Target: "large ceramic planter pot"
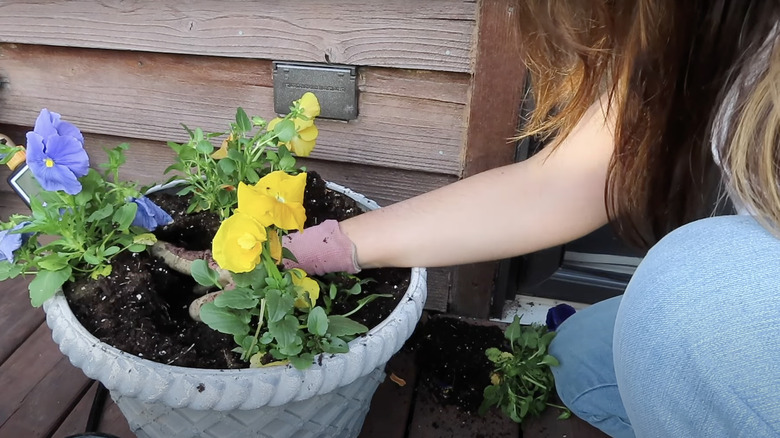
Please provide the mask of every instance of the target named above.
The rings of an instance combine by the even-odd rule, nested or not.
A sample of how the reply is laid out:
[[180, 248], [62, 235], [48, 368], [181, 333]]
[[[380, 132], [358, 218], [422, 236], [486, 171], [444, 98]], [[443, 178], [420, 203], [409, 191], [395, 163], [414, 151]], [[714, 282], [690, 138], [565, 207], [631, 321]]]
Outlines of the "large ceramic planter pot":
[[[103, 383], [127, 419], [132, 431], [140, 437], [158, 438], [209, 437], [219, 438], [272, 437], [276, 438], [355, 437], [359, 434], [375, 390], [384, 377], [384, 366], [393, 354], [398, 351], [413, 331], [421, 315], [426, 296], [426, 274], [424, 269], [413, 268], [408, 289], [396, 308], [388, 317], [365, 335], [350, 342], [350, 352], [343, 354], [325, 355], [310, 368], [302, 371], [288, 365], [265, 368], [220, 370], [198, 369], [166, 365], [146, 360], [119, 350], [98, 340], [79, 323], [71, 311], [61, 292], [44, 304], [47, 322], [61, 351], [88, 376]], [[328, 187], [354, 199], [365, 209], [377, 208], [376, 204], [363, 196], [335, 184], [328, 183]]]

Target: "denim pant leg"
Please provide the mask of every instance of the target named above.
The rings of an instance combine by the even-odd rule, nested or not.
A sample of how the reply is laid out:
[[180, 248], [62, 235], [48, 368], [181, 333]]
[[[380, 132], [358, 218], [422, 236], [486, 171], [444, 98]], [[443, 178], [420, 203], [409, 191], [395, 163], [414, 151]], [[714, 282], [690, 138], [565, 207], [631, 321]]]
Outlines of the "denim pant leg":
[[614, 332], [614, 364], [620, 395], [637, 437], [780, 437], [780, 241], [747, 216], [727, 216], [699, 220], [672, 232], [651, 249], [633, 277], [619, 307]]
[[556, 336], [550, 346], [550, 353], [559, 360], [560, 366], [552, 367], [558, 394], [562, 401], [574, 414], [613, 437], [632, 438], [634, 435], [618, 391], [613, 363], [612, 350], [614, 323], [621, 297], [616, 297], [598, 303], [579, 311], [570, 317], [558, 327]]

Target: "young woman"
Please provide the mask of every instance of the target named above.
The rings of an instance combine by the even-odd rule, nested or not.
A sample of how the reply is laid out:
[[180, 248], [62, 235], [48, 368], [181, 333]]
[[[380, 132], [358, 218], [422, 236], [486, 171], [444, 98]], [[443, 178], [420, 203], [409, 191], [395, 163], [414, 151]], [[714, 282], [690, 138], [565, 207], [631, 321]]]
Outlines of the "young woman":
[[[562, 364], [554, 369], [559, 396], [574, 413], [614, 437], [780, 437], [780, 156], [780, 2], [765, 0], [659, 0], [605, 1], [527, 0], [520, 15], [537, 108], [522, 134], [552, 137], [554, 143], [529, 160], [488, 171], [432, 192], [339, 223], [327, 222], [285, 239], [305, 270], [319, 272], [389, 266], [441, 266], [492, 260], [527, 253], [573, 240], [611, 222], [628, 242], [651, 248], [623, 295], [594, 305], [563, 322], [550, 349]], [[719, 187], [743, 215], [712, 217], [713, 189]]]

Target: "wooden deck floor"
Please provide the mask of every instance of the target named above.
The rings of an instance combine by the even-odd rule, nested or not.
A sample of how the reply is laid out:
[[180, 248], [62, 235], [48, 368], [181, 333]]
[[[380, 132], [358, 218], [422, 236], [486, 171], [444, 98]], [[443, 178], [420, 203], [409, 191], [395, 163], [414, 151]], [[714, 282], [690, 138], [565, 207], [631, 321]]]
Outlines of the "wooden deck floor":
[[[0, 306], [0, 424], [0, 437], [61, 438], [86, 431], [87, 422], [98, 385], [86, 377], [59, 352], [44, 321], [43, 310], [30, 307], [25, 281], [17, 279], [0, 283], [3, 300]], [[411, 353], [402, 352], [393, 357], [387, 367], [388, 374], [394, 373], [406, 380], [406, 386], [400, 386], [388, 379], [380, 386], [374, 398], [360, 438], [514, 438], [523, 436], [527, 438], [600, 438], [606, 436], [578, 419], [560, 421], [555, 419], [556, 412], [548, 409], [548, 415], [525, 424], [522, 431], [518, 425], [493, 413], [483, 417], [468, 415], [452, 407], [441, 407], [422, 386], [417, 386], [415, 363]], [[121, 413], [109, 398], [102, 408], [102, 418], [96, 430], [124, 438], [134, 437]]]

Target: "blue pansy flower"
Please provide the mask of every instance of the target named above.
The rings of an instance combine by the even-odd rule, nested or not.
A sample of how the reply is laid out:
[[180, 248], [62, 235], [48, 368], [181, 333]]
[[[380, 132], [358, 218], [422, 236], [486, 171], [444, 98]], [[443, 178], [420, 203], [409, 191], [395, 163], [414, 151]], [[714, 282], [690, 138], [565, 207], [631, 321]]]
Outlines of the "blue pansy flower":
[[556, 330], [563, 322], [577, 311], [571, 306], [567, 304], [558, 304], [548, 310], [546, 318], [546, 324], [549, 330], [552, 331]]
[[14, 252], [22, 246], [33, 233], [16, 233], [16, 231], [31, 223], [29, 222], [23, 222], [8, 230], [0, 231], [0, 261], [8, 261], [12, 263], [14, 262]]
[[27, 133], [27, 163], [33, 174], [44, 189], [50, 191], [62, 190], [71, 195], [77, 194], [83, 189], [77, 178], [86, 175], [89, 169], [89, 161], [88, 156], [83, 146], [83, 136], [74, 125], [60, 120], [60, 115], [43, 109], [36, 122], [34, 130]]
[[84, 144], [84, 139], [82, 134], [76, 126], [68, 122], [61, 120], [61, 115], [55, 112], [51, 112], [47, 109], [42, 109], [41, 112], [36, 120], [33, 131], [42, 137], [47, 138], [53, 135], [73, 137], [83, 146]]
[[159, 226], [167, 225], [173, 222], [172, 217], [158, 206], [152, 201], [143, 195], [141, 198], [131, 198], [131, 201], [138, 205], [136, 215], [131, 225], [145, 228], [151, 232]]

